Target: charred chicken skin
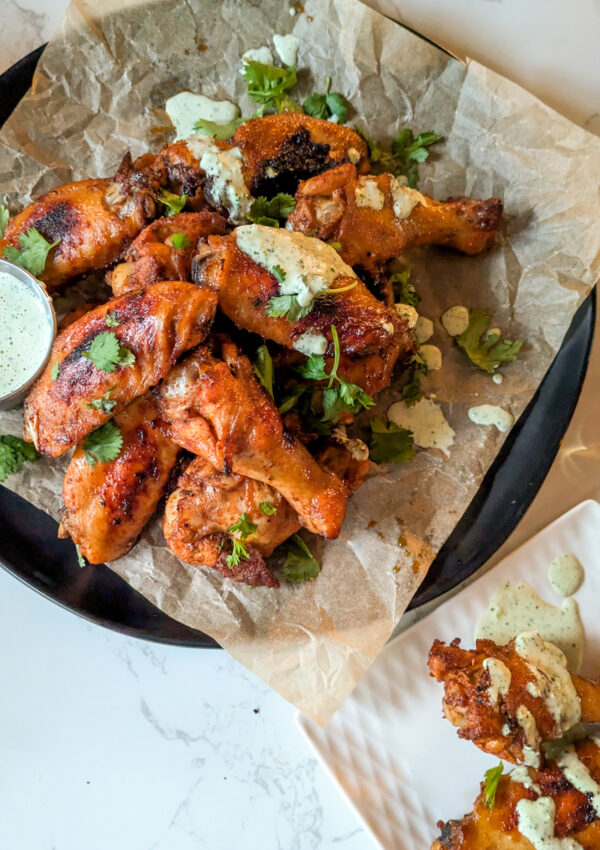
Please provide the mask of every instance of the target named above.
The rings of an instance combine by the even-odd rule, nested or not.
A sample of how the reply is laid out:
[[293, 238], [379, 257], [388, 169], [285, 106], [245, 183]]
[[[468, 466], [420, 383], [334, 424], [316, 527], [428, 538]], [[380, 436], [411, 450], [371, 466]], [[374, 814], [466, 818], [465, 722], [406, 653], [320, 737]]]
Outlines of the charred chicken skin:
[[[534, 846], [553, 848], [560, 846], [551, 839], [565, 840], [560, 844], [561, 850], [597, 850], [600, 846], [600, 821], [589, 796], [576, 789], [555, 761], [550, 760], [543, 769], [519, 767], [520, 782], [506, 774], [500, 777], [492, 809], [487, 806], [482, 792], [477, 799], [472, 812], [459, 820], [438, 823], [442, 834], [433, 843], [432, 850], [533, 850]], [[574, 752], [594, 781], [600, 782], [600, 749], [590, 738], [574, 744]], [[528, 828], [528, 815], [534, 811], [541, 826], [537, 834], [538, 844], [534, 845], [524, 833], [536, 834]], [[535, 784], [536, 789], [523, 785], [524, 776], [527, 785]]]
[[[528, 728], [536, 734], [538, 751], [541, 742], [557, 738], [578, 722], [600, 722], [600, 683], [564, 671], [564, 683], [556, 678], [552, 683], [546, 673], [538, 671], [515, 650], [516, 639], [502, 647], [489, 640], [477, 640], [475, 650], [462, 650], [457, 639], [448, 645], [436, 639], [429, 654], [429, 674], [444, 685], [443, 711], [446, 717], [458, 730], [459, 737], [471, 740], [482, 750], [513, 763], [527, 761], [527, 748], [535, 750]], [[571, 698], [574, 714], [569, 718], [566, 714], [557, 715], [555, 705], [566, 701], [565, 689], [569, 689], [569, 679], [572, 684]], [[555, 696], [549, 698], [550, 689], [554, 689]]]
[[[195, 280], [217, 291], [220, 310], [240, 328], [256, 333], [287, 348], [302, 351], [302, 335], [319, 335], [326, 339], [326, 354], [330, 367], [334, 352], [331, 326], [335, 325], [340, 342], [341, 356], [338, 374], [346, 380], [356, 384], [372, 395], [389, 385], [394, 367], [399, 357], [409, 358], [417, 348], [407, 322], [399, 317], [395, 310], [385, 305], [372, 295], [364, 284], [353, 276], [339, 277], [334, 281], [334, 288], [341, 291], [318, 296], [311, 312], [295, 321], [269, 315], [269, 302], [280, 294], [280, 283], [276, 276], [239, 249], [234, 235], [208, 238], [208, 243], [194, 261], [193, 276]], [[312, 240], [305, 239], [298, 249], [309, 256]], [[277, 240], [289, 241], [293, 234], [283, 230], [276, 235]]]
[[70, 536], [84, 557], [92, 564], [110, 562], [126, 554], [137, 540], [142, 530], [155, 511], [180, 451], [179, 447], [166, 438], [156, 424], [157, 409], [151, 395], [146, 393], [114, 418], [123, 439], [120, 455], [110, 462], [90, 464], [81, 445], [76, 448], [64, 479], [63, 490], [64, 506], [59, 536]]
[[240, 354], [234, 343], [226, 342], [221, 345], [221, 360], [216, 359], [206, 348], [200, 347], [173, 370], [157, 391], [162, 416], [169, 435], [174, 442], [205, 459], [220, 471], [234, 473], [261, 481], [277, 490], [296, 512], [303, 525], [312, 532], [331, 538], [338, 537], [345, 513], [348, 490], [337, 477], [321, 468], [303, 445], [283, 428], [280, 415], [271, 398], [258, 382], [248, 359]]
[[[216, 308], [215, 294], [185, 282], [162, 282], [112, 300], [88, 312], [65, 329], [55, 340], [48, 364], [26, 399], [24, 414], [24, 435], [44, 455], [57, 458], [165, 377], [178, 358], [186, 351], [202, 342], [208, 335]], [[94, 340], [102, 333], [115, 335], [120, 349], [127, 349], [130, 362], [108, 371], [99, 368], [88, 355]], [[101, 398], [110, 391], [108, 400], [116, 402], [111, 412], [89, 406], [95, 400]], [[112, 324], [107, 324], [107, 313]]]
[[371, 276], [376, 277], [389, 261], [399, 256], [410, 246], [432, 244], [448, 246], [467, 254], [478, 254], [492, 244], [500, 223], [502, 204], [501, 199], [476, 200], [464, 197], [438, 202], [402, 184], [391, 174], [360, 176], [353, 165], [346, 164], [301, 183], [296, 194], [296, 206], [288, 220], [288, 226], [303, 233], [340, 244], [340, 254], [349, 265], [365, 270]]
[[19, 248], [19, 236], [34, 228], [50, 242], [61, 240], [48, 254], [42, 278], [50, 291], [57, 289], [69, 280], [107, 266], [121, 258], [129, 244], [156, 213], [154, 198], [157, 190], [157, 181], [147, 170], [148, 163], [154, 160], [153, 156], [139, 158], [134, 164], [127, 155], [114, 178], [85, 180], [59, 186], [38, 198], [10, 220], [0, 243], [0, 257], [7, 245]]
[[[213, 567], [226, 577], [255, 586], [278, 587], [279, 583], [264, 563], [264, 558], [301, 527], [297, 515], [277, 490], [267, 484], [238, 474], [219, 471], [204, 459], [199, 457], [194, 459], [179, 478], [176, 489], [166, 503], [163, 530], [168, 546], [180, 559], [189, 564]], [[257, 529], [242, 542], [249, 554], [236, 564], [229, 565], [226, 560], [231, 553], [231, 535], [227, 530], [237, 523], [244, 512]], [[260, 509], [261, 503], [268, 503], [274, 512], [266, 516]]]
[[[128, 291], [144, 288], [153, 283], [165, 280], [189, 280], [193, 258], [209, 234], [224, 234], [226, 229], [226, 221], [216, 213], [206, 211], [197, 213], [182, 213], [169, 217], [157, 219], [144, 229], [136, 238], [127, 251], [124, 262], [115, 267], [106, 277], [115, 295], [119, 296]], [[178, 241], [180, 248], [173, 241], [174, 236], [179, 237], [179, 233], [184, 237]]]

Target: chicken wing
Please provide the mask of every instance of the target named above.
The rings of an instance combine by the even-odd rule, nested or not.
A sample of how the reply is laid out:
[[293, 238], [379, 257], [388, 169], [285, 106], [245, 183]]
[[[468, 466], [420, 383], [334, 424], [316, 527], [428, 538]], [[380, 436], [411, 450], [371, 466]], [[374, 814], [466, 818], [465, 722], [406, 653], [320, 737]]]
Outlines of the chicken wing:
[[303, 233], [340, 244], [340, 254], [347, 263], [376, 277], [390, 260], [398, 257], [410, 246], [428, 244], [449, 246], [467, 254], [477, 254], [489, 247], [493, 242], [500, 223], [502, 204], [501, 199], [476, 200], [464, 197], [438, 202], [402, 184], [391, 174], [359, 176], [354, 166], [346, 164], [301, 183], [296, 194], [296, 206], [288, 220], [288, 226]]
[[[184, 352], [200, 343], [208, 335], [216, 308], [216, 296], [212, 293], [185, 282], [163, 282], [154, 284], [144, 290], [127, 294], [89, 311], [59, 334], [54, 343], [49, 362], [26, 399], [24, 414], [24, 435], [44, 455], [58, 457], [165, 377], [175, 362]], [[100, 367], [88, 356], [91, 347], [99, 334], [105, 334], [102, 340], [117, 350], [119, 359], [125, 353], [125, 364]], [[108, 392], [108, 400], [115, 403], [111, 412], [105, 412], [106, 406], [94, 401], [102, 399]]]
[[[192, 259], [209, 234], [224, 234], [226, 229], [226, 220], [216, 213], [206, 211], [197, 213], [183, 213], [155, 220], [140, 233], [130, 246], [125, 256], [125, 261], [117, 266], [107, 274], [107, 279], [115, 295], [119, 296], [128, 291], [144, 288], [150, 284], [164, 280], [190, 280]], [[180, 247], [173, 243], [173, 236], [180, 234], [184, 237], [179, 243]]]
[[[597, 850], [600, 846], [600, 819], [590, 796], [576, 789], [556, 762], [551, 760], [543, 770], [521, 767], [500, 777], [492, 809], [487, 806], [482, 792], [475, 802], [473, 811], [460, 820], [437, 822], [442, 834], [432, 843], [432, 850], [531, 850], [538, 847], [556, 850]], [[586, 739], [577, 743], [570, 752], [575, 754], [577, 761], [595, 782], [600, 782], [600, 751], [594, 740]]]
[[180, 451], [179, 447], [166, 438], [156, 424], [157, 410], [151, 394], [145, 394], [113, 419], [120, 430], [123, 442], [119, 456], [114, 460], [92, 466], [87, 462], [85, 451], [81, 445], [76, 448], [64, 479], [63, 490], [64, 506], [59, 536], [70, 536], [84, 557], [91, 563], [102, 563], [115, 560], [129, 551], [154, 512], [165, 488]]
[[[400, 318], [395, 310], [380, 302], [348, 268], [346, 276], [338, 276], [333, 283], [338, 293], [321, 295], [315, 299], [313, 311], [294, 321], [268, 314], [270, 299], [280, 295], [280, 283], [276, 276], [237, 247], [236, 233], [246, 228], [240, 228], [233, 235], [225, 237], [210, 237], [195, 261], [192, 273], [193, 279], [218, 291], [219, 308], [239, 327], [258, 334], [285, 347], [309, 354], [307, 342], [319, 340], [330, 363], [334, 354], [331, 325], [335, 325], [339, 339], [341, 354], [338, 374], [346, 380], [356, 384], [372, 395], [389, 385], [394, 367], [399, 357], [408, 358], [416, 350], [414, 338], [406, 320]], [[271, 258], [285, 270], [287, 257], [293, 254], [309, 267], [314, 261], [314, 243], [318, 244], [321, 253], [332, 252], [324, 258], [340, 262], [335, 250], [307, 237], [283, 229], [261, 228], [272, 232], [271, 240], [281, 244]], [[247, 228], [260, 229], [261, 225], [251, 225]]]
[[284, 431], [280, 416], [271, 398], [258, 382], [248, 359], [240, 354], [234, 344], [225, 341], [221, 349], [222, 360], [218, 360], [204, 347], [199, 348], [174, 369], [157, 390], [162, 415], [170, 437], [181, 446], [203, 457], [219, 470], [249, 477], [265, 483], [278, 490], [297, 513], [303, 525], [312, 532], [331, 538], [338, 536], [345, 513], [348, 491], [336, 476], [323, 470], [300, 442]]
[[[227, 474], [216, 469], [202, 457], [193, 460], [178, 480], [177, 487], [166, 502], [163, 530], [169, 548], [184, 562], [195, 565], [203, 565], [215, 568], [226, 577], [255, 586], [277, 587], [279, 583], [264, 563], [264, 558], [301, 527], [297, 515], [277, 490], [265, 483], [234, 473]], [[257, 529], [243, 541], [250, 557], [241, 559], [237, 565], [228, 566], [227, 559], [231, 552], [231, 535], [227, 530], [237, 523], [244, 512]], [[261, 504], [269, 503], [272, 513], [266, 515], [259, 509]]]
[[48, 254], [44, 271], [40, 276], [50, 290], [55, 290], [71, 279], [110, 265], [121, 257], [129, 244], [155, 214], [155, 203], [153, 199], [157, 189], [157, 181], [147, 168], [147, 158], [143, 157], [133, 164], [127, 155], [115, 177], [103, 179], [91, 179], [62, 185], [41, 196], [9, 221], [0, 244], [0, 256], [8, 245], [20, 248], [18, 237], [33, 227], [50, 242], [61, 240]]
[[[436, 639], [429, 654], [429, 674], [444, 684], [443, 710], [445, 715], [458, 730], [458, 736], [473, 741], [480, 749], [511, 762], [536, 761], [534, 753], [539, 753], [541, 742], [559, 737], [578, 722], [600, 722], [600, 683], [566, 672], [566, 659], [563, 672], [556, 666], [557, 676], [527, 660], [528, 654], [519, 648], [526, 635], [515, 639], [505, 646], [500, 646], [489, 640], [476, 640], [476, 650], [462, 650], [457, 639], [448, 645]], [[542, 649], [550, 647], [561, 655], [560, 651], [543, 641], [536, 635]]]

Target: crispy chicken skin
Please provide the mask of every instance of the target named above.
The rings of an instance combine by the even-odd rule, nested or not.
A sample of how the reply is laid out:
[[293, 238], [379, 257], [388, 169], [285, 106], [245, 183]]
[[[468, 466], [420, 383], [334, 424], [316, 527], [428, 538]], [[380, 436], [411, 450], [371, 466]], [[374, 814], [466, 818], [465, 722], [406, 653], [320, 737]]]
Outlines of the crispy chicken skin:
[[[493, 809], [487, 807], [481, 793], [475, 802], [473, 811], [460, 820], [437, 823], [442, 835], [432, 843], [432, 850], [532, 850], [533, 844], [519, 832], [519, 818], [516, 806], [521, 799], [536, 800], [539, 795], [519, 782], [511, 780], [509, 775], [505, 774], [500, 779]], [[587, 796], [574, 788], [557, 765], [551, 761], [542, 770], [528, 769], [530, 777], [540, 788], [541, 796], [552, 798], [555, 805], [554, 831], [557, 838], [571, 838], [584, 850], [597, 850], [600, 846], [600, 821]], [[600, 751], [592, 739], [586, 739], [575, 744], [576, 753], [596, 781], [600, 781]]]
[[86, 461], [84, 448], [80, 445], [76, 448], [64, 479], [63, 490], [64, 507], [59, 535], [71, 537], [89, 563], [102, 563], [115, 560], [128, 552], [155, 511], [180, 451], [179, 447], [166, 438], [156, 424], [157, 409], [151, 394], [147, 394], [136, 400], [114, 418], [123, 438], [122, 450], [115, 460], [90, 466]]
[[[55, 340], [48, 364], [26, 399], [24, 414], [24, 437], [33, 442], [42, 454], [52, 457], [60, 456], [112, 416], [87, 405], [111, 389], [110, 398], [116, 405], [112, 413], [116, 414], [166, 376], [177, 359], [186, 351], [202, 342], [208, 335], [216, 308], [216, 296], [212, 293], [185, 282], [163, 282], [153, 284], [145, 290], [126, 294], [86, 313], [62, 332]], [[136, 356], [132, 366], [117, 366], [114, 372], [101, 371], [90, 359], [83, 356], [89, 349], [95, 337], [104, 332], [114, 332], [120, 345], [130, 350]], [[105, 320], [108, 312], [119, 322], [118, 327], [108, 327]]]
[[0, 256], [7, 244], [19, 248], [18, 237], [34, 227], [50, 242], [60, 239], [60, 243], [49, 252], [42, 278], [50, 290], [55, 290], [71, 279], [105, 267], [118, 260], [132, 241], [156, 212], [154, 200], [156, 181], [144, 168], [148, 157], [143, 157], [134, 164], [127, 155], [115, 177], [104, 179], [91, 179], [62, 185], [41, 196], [10, 220], [0, 243]]
[[270, 396], [257, 381], [250, 363], [231, 342], [223, 342], [220, 353], [223, 360], [218, 360], [204, 347], [200, 347], [173, 370], [157, 391], [165, 426], [172, 440], [192, 452], [203, 457], [219, 470], [257, 479], [278, 490], [297, 513], [303, 525], [310, 531], [331, 538], [338, 537], [345, 513], [348, 491], [336, 476], [322, 469], [299, 441], [283, 429], [281, 418]]
[[[436, 639], [430, 651], [428, 663], [431, 676], [444, 684], [443, 710], [446, 717], [458, 730], [459, 737], [471, 740], [481, 749], [500, 758], [515, 763], [524, 762], [523, 748], [527, 742], [517, 718], [519, 706], [525, 706], [532, 714], [542, 741], [550, 740], [564, 733], [559, 729], [543, 698], [533, 696], [527, 688], [528, 683], [535, 679], [527, 663], [515, 650], [513, 641], [502, 647], [490, 640], [476, 640], [476, 650], [463, 650], [457, 639], [448, 645]], [[573, 674], [571, 678], [581, 704], [581, 722], [600, 722], [600, 684]], [[490, 674], [484, 667], [485, 658], [497, 658], [507, 666], [511, 674], [510, 687], [507, 693], [498, 697], [498, 705], [491, 705], [486, 691], [490, 685]]]
[[[119, 296], [128, 291], [144, 288], [153, 283], [165, 280], [190, 280], [192, 260], [198, 249], [209, 234], [224, 234], [226, 230], [226, 220], [216, 213], [206, 211], [195, 213], [180, 213], [173, 216], [157, 219], [145, 228], [136, 238], [127, 251], [124, 262], [115, 267], [106, 277], [115, 295]], [[172, 237], [176, 234], [183, 234], [190, 244], [181, 249], [172, 244]]]
[[363, 173], [369, 170], [368, 150], [365, 141], [351, 128], [299, 113], [286, 112], [278, 114], [249, 119], [237, 129], [231, 140], [232, 145], [239, 147], [242, 154], [242, 169], [246, 184], [253, 195], [272, 195], [278, 192], [294, 192], [299, 181], [333, 168], [341, 163], [354, 162], [359, 172]]
[[[287, 223], [295, 230], [329, 241], [341, 243], [340, 254], [348, 264], [362, 269], [375, 277], [391, 259], [398, 257], [408, 248], [415, 245], [434, 244], [448, 246], [467, 254], [477, 254], [491, 246], [499, 226], [503, 203], [497, 198], [479, 200], [463, 197], [438, 202], [409, 188], [403, 190], [407, 198], [419, 201], [405, 218], [399, 218], [394, 214], [392, 189], [396, 181], [392, 174], [370, 175], [360, 180], [355, 166], [346, 164], [301, 183], [296, 194], [296, 206]], [[368, 205], [357, 205], [357, 200], [368, 200], [372, 192], [382, 192], [382, 209], [376, 209]], [[367, 195], [362, 185], [365, 181], [376, 188]]]
[[[277, 490], [262, 482], [234, 473], [227, 474], [216, 469], [202, 457], [194, 459], [179, 478], [176, 489], [166, 503], [163, 530], [168, 546], [180, 559], [189, 564], [213, 567], [227, 577], [254, 586], [278, 587], [279, 583], [264, 563], [264, 558], [301, 527], [297, 515]], [[242, 513], [246, 513], [249, 520], [257, 526], [257, 530], [243, 541], [250, 557], [241, 559], [237, 566], [228, 566], [227, 557], [231, 552], [231, 536], [227, 529], [238, 522]], [[276, 511], [268, 517], [262, 513], [258, 505], [268, 501]]]
[[[395, 310], [380, 302], [360, 280], [351, 290], [316, 298], [313, 310], [306, 316], [294, 322], [266, 315], [266, 307], [271, 297], [279, 295], [279, 284], [275, 276], [238, 249], [234, 235], [223, 237], [208, 237], [208, 243], [194, 262], [193, 279], [217, 290], [220, 310], [240, 328], [256, 333], [291, 350], [301, 335], [309, 329], [314, 329], [328, 339], [327, 356], [330, 362], [334, 355], [331, 326], [335, 325], [339, 337], [341, 357], [338, 375], [358, 385], [371, 395], [389, 385], [394, 367], [399, 357], [407, 358], [415, 351], [415, 342], [407, 322], [399, 317]], [[336, 289], [352, 283], [354, 279], [339, 277], [335, 282]]]

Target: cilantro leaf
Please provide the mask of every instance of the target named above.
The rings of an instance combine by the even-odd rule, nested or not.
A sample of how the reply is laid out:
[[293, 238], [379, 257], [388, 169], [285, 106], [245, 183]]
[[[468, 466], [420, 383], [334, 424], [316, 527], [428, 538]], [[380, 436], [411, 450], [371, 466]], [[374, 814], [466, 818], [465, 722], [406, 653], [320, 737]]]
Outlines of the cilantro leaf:
[[78, 564], [80, 568], [84, 568], [87, 566], [87, 562], [85, 558], [81, 553], [79, 545], [75, 543], [75, 547]]
[[116, 401], [109, 399], [110, 394], [115, 388], [115, 386], [111, 386], [102, 397], [95, 399], [88, 403], [85, 403], [85, 406], [95, 410], [100, 410], [105, 413], [111, 413], [116, 405]]
[[181, 232], [171, 235], [171, 242], [174, 247], [179, 250], [183, 250], [189, 247], [191, 244], [189, 237], [185, 234]]
[[29, 228], [25, 234], [21, 233], [18, 237], [20, 248], [6, 245], [3, 252], [6, 259], [27, 270], [33, 275], [38, 277], [42, 275], [44, 271], [48, 254], [51, 249], [60, 243], [60, 238], [50, 243], [34, 228]]
[[515, 360], [522, 346], [522, 342], [503, 339], [498, 333], [487, 333], [492, 318], [479, 308], [470, 311], [469, 325], [465, 331], [456, 338], [457, 344], [464, 350], [471, 362], [491, 375], [504, 362], [510, 362]]
[[490, 810], [494, 808], [496, 795], [499, 783], [503, 770], [503, 765], [501, 761], [497, 767], [488, 769], [484, 774], [483, 793], [483, 799], [485, 804]]
[[291, 390], [283, 399], [277, 410], [282, 414], [288, 412], [296, 405], [299, 400], [307, 391], [307, 387], [301, 384], [296, 384]]
[[274, 397], [273, 383], [274, 379], [274, 366], [272, 358], [266, 344], [263, 344], [257, 349], [255, 362], [253, 364], [253, 369], [263, 387], [267, 390], [272, 397]]
[[185, 192], [180, 196], [179, 196], [164, 189], [161, 189], [157, 200], [162, 204], [165, 209], [164, 214], [168, 217], [172, 216], [181, 212], [185, 206], [188, 196]]
[[413, 285], [409, 282], [412, 270], [408, 265], [403, 271], [394, 273], [390, 277], [390, 282], [393, 289], [394, 299], [396, 303], [402, 303], [416, 308], [420, 301], [420, 297], [417, 293]]
[[28, 443], [20, 438], [10, 435], [0, 436], [0, 482], [4, 482], [8, 476], [19, 471], [25, 462], [36, 462], [41, 456], [37, 451], [32, 443]]
[[245, 540], [250, 535], [256, 532], [258, 526], [250, 521], [246, 512], [245, 512], [240, 515], [240, 519], [233, 525], [227, 528], [227, 531], [233, 533], [239, 532], [241, 540]]
[[107, 327], [114, 328], [119, 326], [120, 322], [114, 312], [108, 311], [105, 315], [105, 323]]
[[119, 341], [113, 331], [107, 331], [99, 334], [94, 338], [88, 350], [82, 353], [82, 356], [92, 361], [98, 370], [110, 373], [114, 371], [120, 365], [130, 367], [135, 361], [135, 355], [128, 349], [119, 345]]
[[51, 380], [53, 381], [57, 380], [59, 373], [59, 364], [55, 363], [52, 368], [51, 371]]
[[342, 246], [340, 242], [332, 241], [327, 243], [327, 244], [339, 253], [341, 250]]
[[305, 113], [314, 117], [325, 119], [329, 119], [335, 116], [338, 124], [343, 124], [347, 119], [349, 110], [351, 106], [348, 100], [339, 92], [330, 93], [331, 82], [331, 78], [327, 76], [325, 92], [321, 93], [313, 92], [306, 98], [303, 104], [303, 108]]
[[226, 557], [226, 563], [230, 568], [238, 565], [241, 560], [249, 557], [249, 552], [240, 540], [233, 538], [232, 541], [232, 553]]
[[247, 83], [248, 94], [254, 101], [265, 106], [274, 107], [278, 112], [289, 111], [302, 111], [301, 107], [297, 104], [286, 94], [297, 82], [296, 67], [283, 68], [254, 61], [245, 61], [242, 74]]
[[313, 309], [314, 303], [302, 307], [298, 302], [297, 295], [283, 295], [281, 296], [272, 296], [265, 307], [265, 311], [268, 316], [273, 317], [281, 317], [285, 318], [290, 322], [294, 322], [310, 313]]
[[410, 460], [415, 456], [415, 452], [412, 434], [410, 430], [399, 427], [391, 421], [386, 425], [385, 421], [380, 417], [376, 417], [370, 421], [371, 435], [369, 450], [369, 456], [376, 463], [402, 463]]
[[302, 538], [294, 533], [284, 545], [286, 552], [282, 573], [287, 582], [296, 583], [315, 580], [321, 570], [321, 567]]
[[434, 131], [427, 131], [420, 133], [415, 137], [413, 131], [407, 128], [401, 131], [392, 142], [390, 151], [384, 151], [380, 143], [370, 137], [359, 128], [354, 128], [367, 144], [374, 173], [391, 172], [396, 176], [405, 175], [409, 187], [416, 188], [418, 181], [418, 164], [425, 162], [431, 153], [426, 149], [444, 138]]
[[271, 502], [267, 501], [264, 501], [259, 504], [259, 509], [262, 514], [266, 516], [272, 515], [276, 513], [276, 509], [275, 505]]
[[428, 367], [421, 355], [417, 352], [412, 358], [410, 365], [405, 372], [406, 381], [402, 389], [402, 393], [403, 399], [407, 406], [411, 406], [417, 402], [422, 398], [423, 393], [421, 385], [421, 375], [428, 375]]
[[269, 199], [261, 195], [253, 201], [248, 216], [248, 220], [257, 224], [274, 227], [279, 227], [281, 221], [285, 221], [293, 211], [295, 206], [295, 201], [292, 195], [285, 193], [278, 193], [273, 198]]
[[108, 462], [114, 460], [120, 455], [123, 442], [121, 431], [113, 421], [109, 421], [89, 434], [83, 444], [85, 452], [85, 459], [88, 465], [94, 467], [99, 463]]
[[310, 380], [325, 380], [329, 378], [327, 387], [323, 391], [322, 399], [323, 411], [322, 422], [335, 422], [342, 412], [349, 412], [356, 413], [362, 408], [366, 409], [374, 405], [373, 399], [359, 386], [346, 381], [337, 374], [341, 353], [337, 329], [332, 324], [331, 331], [334, 347], [334, 361], [330, 373], [325, 372], [325, 358], [320, 355], [310, 355], [306, 362], [297, 367], [296, 371], [303, 377]]
[[1, 203], [0, 204], [0, 239], [3, 235], [9, 220], [10, 216], [8, 208]]
[[237, 118], [228, 123], [222, 124], [204, 119], [200, 119], [195, 123], [193, 128], [195, 132], [220, 140], [229, 140], [238, 128], [242, 124], [248, 119], [244, 118]]

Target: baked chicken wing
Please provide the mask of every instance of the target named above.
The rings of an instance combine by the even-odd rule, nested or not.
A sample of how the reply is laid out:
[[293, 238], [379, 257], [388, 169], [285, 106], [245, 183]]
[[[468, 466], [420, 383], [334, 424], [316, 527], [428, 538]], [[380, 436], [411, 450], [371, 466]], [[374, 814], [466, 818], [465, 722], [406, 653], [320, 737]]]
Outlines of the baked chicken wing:
[[[194, 262], [193, 274], [194, 280], [217, 290], [220, 309], [239, 327], [258, 334], [283, 346], [307, 354], [314, 353], [325, 354], [331, 364], [334, 353], [331, 325], [335, 325], [339, 339], [341, 354], [338, 374], [346, 380], [356, 384], [371, 395], [389, 385], [393, 369], [399, 357], [408, 358], [415, 351], [415, 342], [407, 322], [398, 316], [395, 310], [380, 302], [354, 274], [339, 258], [334, 249], [316, 240], [281, 229], [250, 225], [237, 229], [232, 236], [210, 238]], [[282, 295], [281, 281], [270, 271], [238, 247], [239, 234], [252, 232], [260, 235], [270, 230], [265, 239], [274, 246], [269, 256], [271, 268], [291, 281], [294, 266], [307, 268], [306, 280], [329, 274], [329, 266], [341, 269], [338, 275], [331, 274], [331, 288], [338, 291], [322, 294], [315, 298], [311, 312], [294, 320], [281, 316], [270, 315], [271, 300]], [[299, 275], [298, 289], [302, 289], [304, 283]]]
[[119, 456], [112, 461], [90, 465], [82, 445], [76, 448], [65, 476], [63, 487], [64, 506], [59, 536], [70, 536], [84, 557], [91, 563], [102, 563], [115, 560], [128, 552], [155, 511], [181, 449], [163, 435], [156, 422], [157, 410], [151, 394], [145, 394], [115, 417], [114, 421], [120, 431], [123, 441]]
[[49, 290], [55, 290], [71, 279], [106, 267], [120, 258], [130, 243], [156, 213], [154, 198], [157, 188], [157, 182], [146, 168], [147, 158], [143, 157], [134, 164], [128, 155], [113, 178], [84, 180], [59, 186], [38, 198], [10, 220], [0, 243], [0, 256], [8, 245], [19, 248], [19, 236], [34, 228], [50, 242], [60, 240], [58, 245], [50, 250], [41, 277]]
[[249, 477], [268, 484], [279, 492], [296, 512], [303, 525], [312, 532], [331, 538], [338, 536], [345, 513], [348, 490], [337, 477], [321, 468], [303, 445], [283, 428], [280, 415], [271, 398], [258, 382], [248, 359], [241, 355], [233, 343], [225, 342], [220, 350], [222, 360], [217, 360], [205, 347], [200, 347], [173, 370], [157, 390], [162, 415], [170, 437], [181, 446], [202, 457], [219, 470]]
[[301, 183], [296, 194], [296, 206], [288, 220], [288, 226], [303, 233], [340, 244], [340, 254], [349, 265], [360, 268], [375, 278], [389, 261], [400, 256], [407, 248], [415, 245], [432, 244], [449, 246], [467, 254], [477, 254], [491, 246], [500, 223], [502, 204], [501, 199], [475, 200], [467, 197], [453, 198], [441, 203], [402, 184], [390, 173], [360, 176], [353, 165], [346, 164]]
[[[184, 282], [163, 282], [154, 284], [144, 290], [127, 294], [89, 311], [59, 334], [54, 343], [48, 364], [26, 399], [24, 414], [24, 435], [44, 455], [57, 458], [165, 377], [178, 358], [186, 351], [202, 342], [208, 334], [216, 309], [215, 294]], [[105, 395], [110, 403], [110, 411], [101, 401]]]
[[487, 807], [483, 791], [475, 802], [473, 811], [460, 820], [443, 821], [437, 822], [442, 834], [433, 842], [432, 850], [535, 850], [542, 847], [551, 850], [597, 850], [600, 846], [600, 822], [594, 798], [574, 787], [580, 783], [568, 767], [575, 767], [579, 776], [590, 777], [592, 786], [600, 781], [600, 751], [594, 740], [586, 739], [566, 749], [562, 757], [558, 755], [540, 770], [522, 766], [500, 777], [493, 807]]
[[473, 741], [480, 749], [513, 763], [529, 762], [536, 765], [543, 756], [540, 749], [541, 743], [561, 736], [578, 722], [600, 722], [600, 683], [569, 673], [566, 668], [566, 660], [560, 650], [544, 641], [535, 633], [524, 633], [503, 647], [490, 640], [476, 640], [476, 650], [462, 650], [457, 639], [448, 645], [436, 639], [429, 654], [429, 674], [444, 685], [443, 711], [445, 715], [458, 730], [458, 736]]
[[[177, 487], [166, 502], [163, 530], [169, 548], [184, 562], [194, 565], [203, 565], [215, 568], [226, 577], [255, 586], [277, 587], [279, 583], [265, 564], [263, 559], [300, 527], [298, 516], [277, 490], [265, 483], [238, 474], [219, 471], [202, 457], [193, 460], [178, 480]], [[232, 551], [232, 534], [227, 530], [238, 522], [243, 513], [257, 529], [242, 542], [249, 556], [242, 557], [237, 564], [226, 562]], [[261, 510], [260, 505], [269, 504], [271, 513], [266, 514]]]
[[190, 280], [192, 259], [209, 234], [225, 234], [226, 221], [216, 213], [205, 211], [196, 213], [182, 213], [156, 220], [146, 227], [136, 238], [130, 246], [125, 256], [125, 261], [108, 273], [107, 279], [115, 295], [119, 296], [128, 291], [144, 288], [153, 283], [165, 280]]

